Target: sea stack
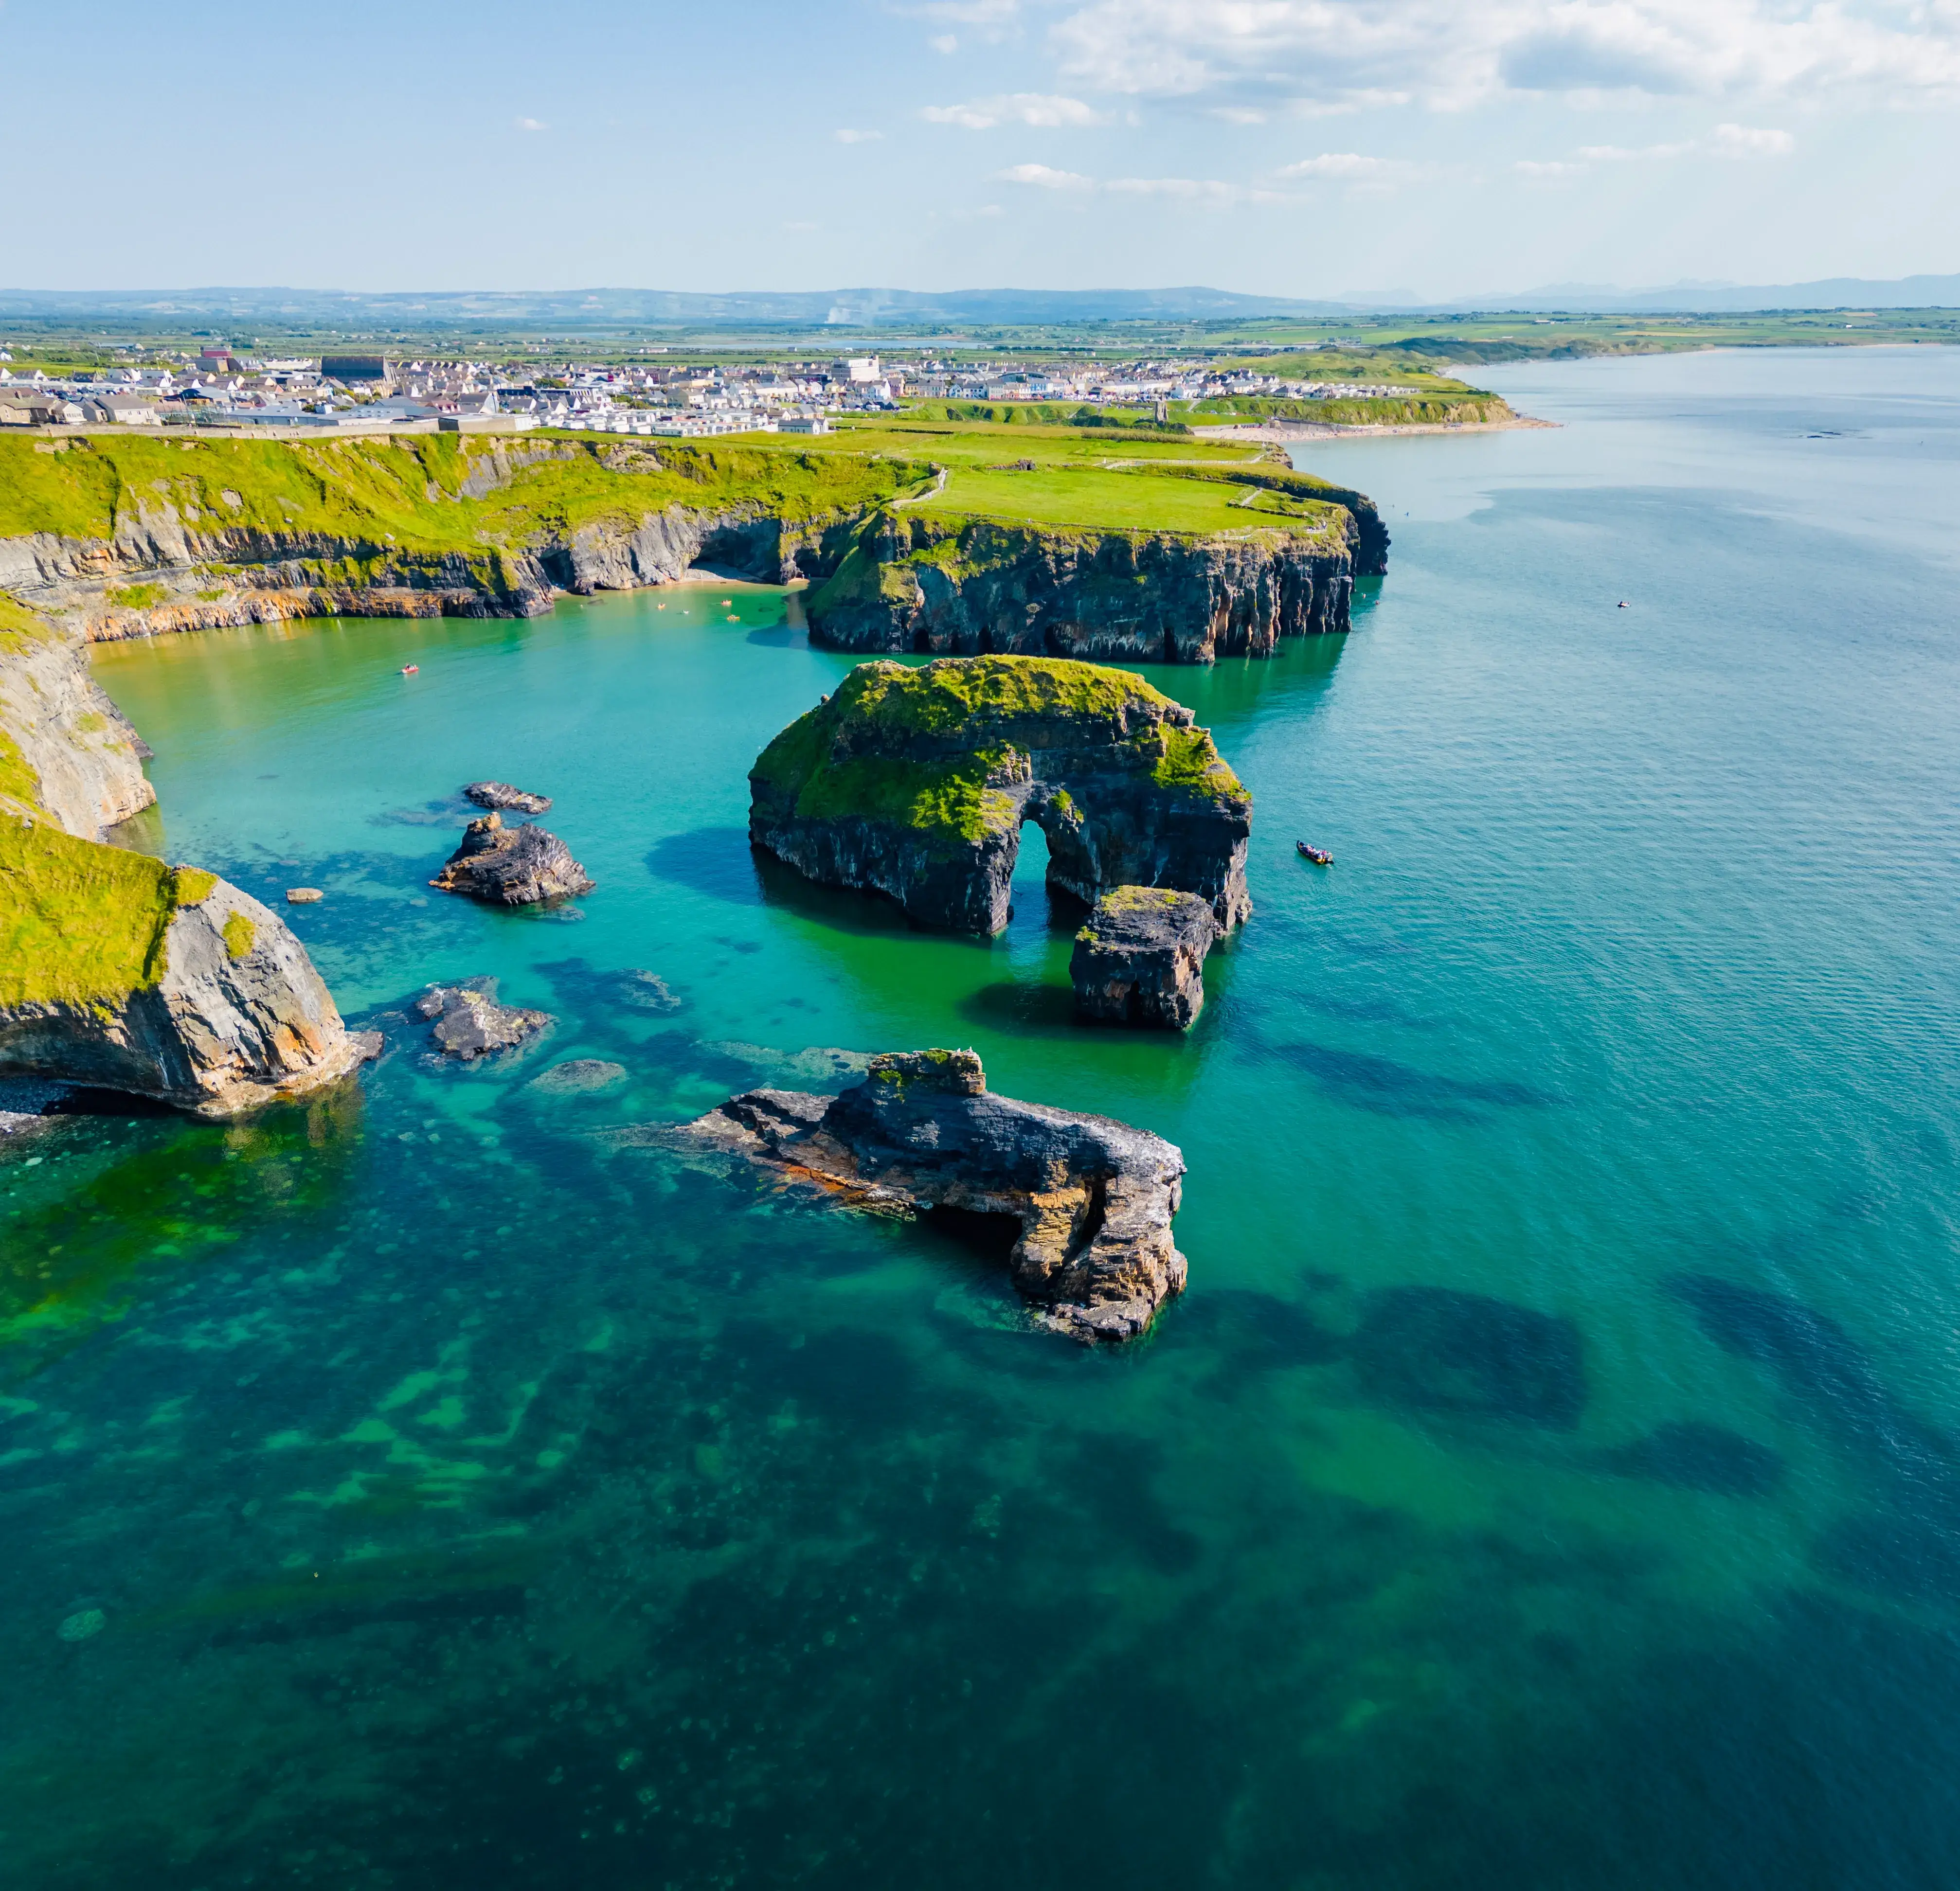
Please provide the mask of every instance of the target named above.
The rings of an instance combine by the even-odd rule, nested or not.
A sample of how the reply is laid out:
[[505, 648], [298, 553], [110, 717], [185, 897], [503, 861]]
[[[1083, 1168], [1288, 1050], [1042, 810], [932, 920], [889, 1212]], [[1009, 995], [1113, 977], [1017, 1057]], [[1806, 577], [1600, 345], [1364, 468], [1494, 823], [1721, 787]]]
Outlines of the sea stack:
[[1085, 1020], [1154, 1025], [1182, 1031], [1192, 1025], [1204, 1005], [1203, 961], [1220, 933], [1211, 907], [1193, 895], [1166, 888], [1123, 886], [1102, 895], [1087, 923], [1077, 934], [1071, 965], [1077, 1016]]

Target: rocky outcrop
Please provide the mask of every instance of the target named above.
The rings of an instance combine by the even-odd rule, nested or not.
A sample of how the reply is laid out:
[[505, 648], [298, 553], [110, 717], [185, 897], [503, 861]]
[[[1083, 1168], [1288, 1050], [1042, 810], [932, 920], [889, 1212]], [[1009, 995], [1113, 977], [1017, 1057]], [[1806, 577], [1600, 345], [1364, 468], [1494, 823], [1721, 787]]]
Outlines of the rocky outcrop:
[[1164, 1301], [1184, 1289], [1188, 1268], [1171, 1235], [1185, 1166], [1180, 1151], [1163, 1139], [1112, 1120], [991, 1095], [979, 1058], [971, 1050], [935, 1050], [873, 1057], [864, 1081], [832, 1096], [764, 1089], [737, 1096], [664, 1139], [689, 1152], [728, 1152], [852, 1206], [917, 1216], [948, 1209], [1017, 1225], [1008, 1263], [1018, 1290], [1042, 1310], [1043, 1324], [1085, 1342], [1123, 1340], [1145, 1331]]
[[1204, 663], [1226, 656], [1272, 656], [1283, 637], [1346, 631], [1356, 572], [1378, 568], [1387, 545], [1373, 508], [1360, 495], [1326, 488], [1338, 498], [1322, 499], [1319, 484], [1266, 474], [1246, 486], [1247, 497], [1290, 508], [1285, 515], [1248, 511], [1245, 529], [1223, 533], [1074, 529], [925, 512], [883, 511], [861, 533], [858, 545], [807, 604], [813, 643], [851, 651], [1044, 655], [1118, 660]]
[[89, 674], [86, 644], [78, 629], [49, 625], [0, 593], [0, 792], [43, 812], [68, 832], [90, 838], [154, 802], [154, 792], [142, 771], [144, 750], [124, 717]]
[[552, 798], [522, 790], [507, 783], [495, 781], [481, 781], [466, 784], [461, 790], [463, 797], [477, 806], [493, 811], [511, 810], [535, 815], [548, 812], [552, 805]]
[[430, 886], [458, 893], [491, 904], [517, 906], [566, 898], [593, 890], [593, 884], [561, 840], [531, 822], [506, 828], [495, 812], [469, 822], [460, 844]]
[[1250, 915], [1244, 872], [1252, 801], [1190, 712], [1127, 672], [1058, 659], [988, 656], [943, 659], [916, 669], [886, 661], [858, 666], [832, 696], [776, 737], [751, 770], [750, 840], [821, 883], [883, 891], [921, 924], [991, 934], [1004, 928], [1023, 822], [1036, 821], [1048, 842], [1048, 884], [1090, 904], [1115, 885], [1165, 886], [1198, 895], [1227, 929]]
[[1084, 1019], [1186, 1029], [1193, 1023], [1204, 1005], [1203, 962], [1220, 933], [1213, 911], [1207, 903], [1190, 895], [1159, 888], [1122, 886], [1102, 896], [1089, 921], [1077, 934], [1071, 963], [1077, 1014]]
[[299, 942], [273, 911], [217, 876], [71, 835], [15, 806], [0, 812], [0, 1066], [154, 1098], [205, 1117], [225, 1117], [336, 1081], [378, 1048], [378, 1039], [350, 1034]]
[[536, 1037], [555, 1022], [550, 1014], [537, 1010], [502, 1005], [496, 1000], [499, 982], [493, 977], [479, 976], [451, 985], [431, 984], [415, 1000], [415, 1010], [433, 1023], [431, 1034], [439, 1056], [466, 1062], [520, 1046]]

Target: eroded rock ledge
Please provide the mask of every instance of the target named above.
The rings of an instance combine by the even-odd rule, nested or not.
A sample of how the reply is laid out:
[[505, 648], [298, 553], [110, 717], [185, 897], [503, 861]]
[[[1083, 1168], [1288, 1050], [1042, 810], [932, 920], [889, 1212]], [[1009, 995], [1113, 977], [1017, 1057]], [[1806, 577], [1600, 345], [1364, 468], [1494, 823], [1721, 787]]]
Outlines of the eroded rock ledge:
[[1090, 903], [1115, 885], [1165, 886], [1199, 896], [1227, 929], [1250, 916], [1244, 872], [1252, 801], [1190, 712], [1128, 672], [1065, 660], [1007, 656], [943, 659], [915, 669], [890, 661], [859, 665], [828, 699], [776, 737], [751, 770], [750, 839], [819, 882], [885, 892], [921, 924], [991, 934], [1004, 928], [1023, 822], [1036, 821], [1048, 842], [1048, 883]]
[[860, 1209], [913, 1216], [945, 1208], [1011, 1219], [1020, 1228], [1008, 1262], [1017, 1287], [1042, 1311], [1043, 1324], [1087, 1343], [1124, 1340], [1144, 1332], [1164, 1301], [1184, 1289], [1188, 1266], [1171, 1236], [1185, 1166], [1180, 1150], [1162, 1139], [1112, 1120], [995, 1096], [987, 1092], [981, 1060], [972, 1050], [934, 1050], [874, 1056], [864, 1081], [832, 1096], [764, 1089], [738, 1095], [691, 1123], [662, 1134], [666, 1145], [689, 1153], [728, 1152]]

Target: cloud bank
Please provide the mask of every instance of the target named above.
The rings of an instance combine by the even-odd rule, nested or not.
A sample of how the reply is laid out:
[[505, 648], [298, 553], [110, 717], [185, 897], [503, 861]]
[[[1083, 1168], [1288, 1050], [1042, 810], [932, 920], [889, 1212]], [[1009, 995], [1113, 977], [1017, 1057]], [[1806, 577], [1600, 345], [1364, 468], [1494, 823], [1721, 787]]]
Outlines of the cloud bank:
[[1065, 78], [1086, 90], [1144, 96], [1224, 99], [1307, 109], [1402, 100], [1462, 110], [1506, 94], [1621, 95], [1798, 102], [1836, 98], [1882, 104], [1929, 103], [1960, 96], [1960, 8], [1952, 0], [1094, 0], [1057, 24], [1051, 37]]

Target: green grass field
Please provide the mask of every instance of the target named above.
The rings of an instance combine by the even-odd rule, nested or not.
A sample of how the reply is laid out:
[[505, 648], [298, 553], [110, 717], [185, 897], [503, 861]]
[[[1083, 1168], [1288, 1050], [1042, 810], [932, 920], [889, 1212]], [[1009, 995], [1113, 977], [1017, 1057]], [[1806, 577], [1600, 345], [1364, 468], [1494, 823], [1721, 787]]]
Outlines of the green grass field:
[[1063, 465], [1026, 473], [961, 468], [953, 472], [943, 492], [921, 503], [918, 510], [1068, 527], [1207, 534], [1300, 523], [1335, 510], [1262, 490], [1152, 472], [1125, 472]]

